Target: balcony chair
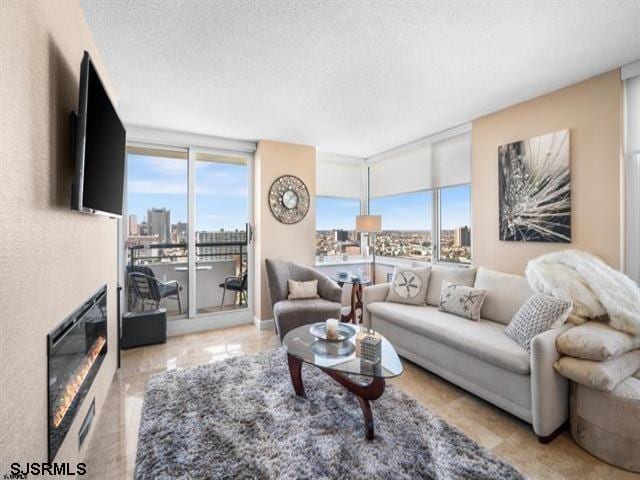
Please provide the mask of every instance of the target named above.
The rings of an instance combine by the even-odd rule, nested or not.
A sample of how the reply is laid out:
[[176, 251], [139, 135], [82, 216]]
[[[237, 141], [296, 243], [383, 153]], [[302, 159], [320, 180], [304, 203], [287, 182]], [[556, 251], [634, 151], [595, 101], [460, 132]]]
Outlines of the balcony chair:
[[[325, 321], [329, 318], [340, 319], [342, 289], [327, 276], [313, 269], [282, 260], [266, 259], [265, 264], [276, 329], [281, 341], [289, 331], [302, 325]], [[296, 281], [305, 281], [318, 280], [318, 292], [319, 298], [288, 300], [288, 279]]]
[[222, 301], [221, 299], [220, 309], [224, 308], [224, 302], [227, 289], [234, 292], [240, 296], [240, 302], [247, 303], [247, 275], [246, 271], [243, 275], [237, 276], [230, 276], [226, 277], [224, 282], [219, 285], [223, 290]]
[[177, 281], [162, 282], [157, 279], [153, 271], [150, 267], [142, 266], [127, 266], [127, 274], [130, 294], [133, 293], [134, 302], [130, 305], [130, 310], [135, 310], [139, 301], [143, 312], [145, 309], [146, 302], [152, 303], [154, 309], [158, 309], [162, 300], [166, 298], [175, 297], [177, 301], [180, 316], [182, 313], [181, 299], [180, 294], [182, 287]]

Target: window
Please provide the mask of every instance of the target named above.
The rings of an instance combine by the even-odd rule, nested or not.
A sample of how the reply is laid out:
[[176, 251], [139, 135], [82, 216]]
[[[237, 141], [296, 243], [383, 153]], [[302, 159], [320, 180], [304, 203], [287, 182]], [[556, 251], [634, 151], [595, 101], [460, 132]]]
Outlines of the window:
[[438, 260], [444, 262], [471, 264], [470, 192], [470, 184], [439, 189], [439, 251]]
[[345, 198], [316, 196], [316, 260], [322, 261], [327, 257], [355, 256], [361, 254], [360, 244], [355, 231], [356, 216], [360, 214], [360, 198]]
[[386, 257], [393, 257], [410, 259], [420, 261], [432, 261], [432, 224], [433, 194], [430, 190], [375, 198], [370, 201], [370, 213], [382, 215], [383, 232], [376, 236], [376, 255]]

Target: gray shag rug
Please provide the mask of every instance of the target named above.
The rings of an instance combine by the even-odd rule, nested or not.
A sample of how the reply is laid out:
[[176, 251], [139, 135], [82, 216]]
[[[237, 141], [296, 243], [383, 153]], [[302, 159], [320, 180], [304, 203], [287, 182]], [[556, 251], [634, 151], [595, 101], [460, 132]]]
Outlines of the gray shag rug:
[[382, 397], [372, 403], [376, 438], [372, 441], [364, 440], [363, 416], [355, 397], [315, 367], [303, 364], [303, 377], [307, 398], [296, 397], [289, 376], [285, 350], [279, 349], [254, 355], [233, 357], [213, 364], [154, 375], [147, 384], [140, 428], [135, 473], [137, 479], [303, 478], [312, 479], [330, 478], [395, 479], [435, 478], [443, 479], [519, 479], [523, 476], [509, 465], [497, 458], [459, 431], [431, 413], [394, 386], [388, 385]]

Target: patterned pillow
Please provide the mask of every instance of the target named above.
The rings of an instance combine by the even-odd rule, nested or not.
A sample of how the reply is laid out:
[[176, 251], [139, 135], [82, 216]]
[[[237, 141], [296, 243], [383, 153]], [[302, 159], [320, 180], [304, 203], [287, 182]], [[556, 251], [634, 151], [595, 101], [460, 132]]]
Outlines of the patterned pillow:
[[394, 269], [393, 275], [386, 301], [414, 305], [424, 305], [426, 301], [426, 294], [431, 267], [412, 268], [396, 266]]
[[480, 320], [480, 311], [486, 295], [485, 290], [467, 286], [459, 285], [443, 280], [438, 310], [450, 313], [473, 320]]
[[539, 334], [551, 329], [555, 325], [563, 323], [572, 311], [572, 302], [552, 297], [547, 295], [536, 294], [529, 298], [521, 308], [516, 313], [505, 330], [505, 334], [514, 340], [528, 352], [530, 353], [530, 343], [533, 338]]

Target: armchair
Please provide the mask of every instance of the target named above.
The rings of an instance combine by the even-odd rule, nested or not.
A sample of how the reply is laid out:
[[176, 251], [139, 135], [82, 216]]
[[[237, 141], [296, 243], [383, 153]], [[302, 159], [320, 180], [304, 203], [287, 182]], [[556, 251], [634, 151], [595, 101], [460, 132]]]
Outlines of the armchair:
[[[311, 268], [302, 266], [286, 261], [274, 259], [266, 259], [265, 264], [276, 329], [281, 341], [289, 331], [302, 325], [324, 321], [328, 318], [340, 318], [342, 289], [327, 276]], [[299, 281], [305, 281], [318, 280], [318, 294], [320, 298], [315, 299], [293, 300], [288, 299], [288, 279]]]
[[130, 309], [134, 311], [140, 301], [143, 312], [145, 308], [145, 302], [152, 302], [153, 308], [158, 309], [163, 298], [176, 297], [178, 305], [179, 314], [182, 314], [180, 291], [183, 289], [177, 281], [162, 282], [157, 279], [152, 269], [145, 266], [134, 266], [132, 267], [127, 267], [128, 272], [127, 276], [130, 294], [133, 293], [133, 302], [130, 303]]

